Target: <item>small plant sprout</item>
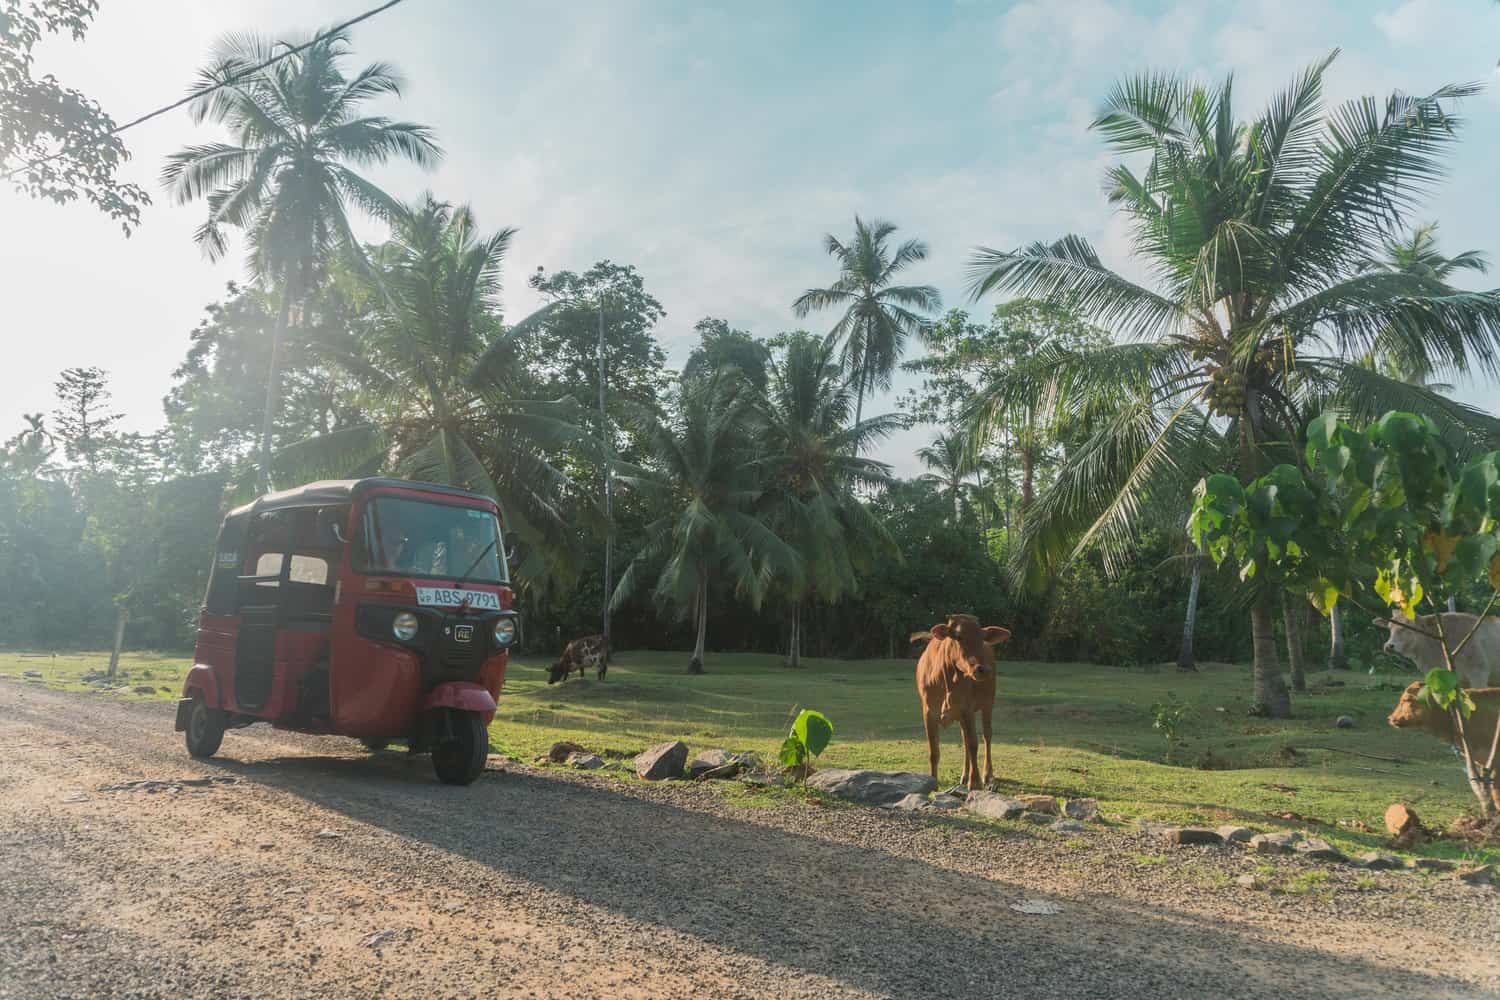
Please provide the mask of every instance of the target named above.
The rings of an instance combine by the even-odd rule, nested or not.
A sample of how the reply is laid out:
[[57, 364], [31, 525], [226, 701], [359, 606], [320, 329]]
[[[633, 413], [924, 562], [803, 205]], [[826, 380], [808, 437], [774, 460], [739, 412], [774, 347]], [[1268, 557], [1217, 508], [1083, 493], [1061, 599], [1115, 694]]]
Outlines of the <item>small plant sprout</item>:
[[813, 760], [825, 750], [831, 741], [833, 733], [832, 722], [819, 711], [805, 709], [797, 716], [780, 750], [779, 760], [783, 767], [805, 776]]

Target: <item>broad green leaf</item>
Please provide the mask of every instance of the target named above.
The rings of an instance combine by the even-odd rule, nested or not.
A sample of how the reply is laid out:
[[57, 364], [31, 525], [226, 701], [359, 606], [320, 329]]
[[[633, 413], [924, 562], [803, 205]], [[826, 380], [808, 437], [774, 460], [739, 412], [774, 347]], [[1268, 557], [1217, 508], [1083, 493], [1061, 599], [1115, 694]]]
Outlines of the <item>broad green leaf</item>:
[[807, 759], [806, 748], [796, 735], [789, 735], [784, 741], [779, 752], [779, 761], [782, 766], [789, 768], [796, 767], [804, 763]]
[[829, 719], [821, 713], [813, 710], [804, 710], [799, 715], [793, 725], [793, 733], [801, 742], [812, 756], [819, 756], [826, 749], [832, 738], [833, 728]]

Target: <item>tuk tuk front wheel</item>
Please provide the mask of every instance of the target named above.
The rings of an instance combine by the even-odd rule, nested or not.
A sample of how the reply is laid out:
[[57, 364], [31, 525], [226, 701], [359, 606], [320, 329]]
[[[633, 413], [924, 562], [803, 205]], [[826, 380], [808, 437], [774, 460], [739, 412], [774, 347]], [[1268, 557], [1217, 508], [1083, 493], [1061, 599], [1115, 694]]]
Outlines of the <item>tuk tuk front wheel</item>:
[[438, 778], [445, 784], [469, 785], [483, 772], [488, 754], [488, 741], [487, 728], [482, 718], [474, 712], [455, 712], [452, 717], [450, 733], [434, 744], [432, 751], [433, 765]]
[[185, 744], [190, 755], [200, 758], [210, 758], [220, 747], [225, 730], [224, 715], [221, 711], [209, 708], [201, 695], [196, 695], [193, 699], [193, 703], [185, 731]]

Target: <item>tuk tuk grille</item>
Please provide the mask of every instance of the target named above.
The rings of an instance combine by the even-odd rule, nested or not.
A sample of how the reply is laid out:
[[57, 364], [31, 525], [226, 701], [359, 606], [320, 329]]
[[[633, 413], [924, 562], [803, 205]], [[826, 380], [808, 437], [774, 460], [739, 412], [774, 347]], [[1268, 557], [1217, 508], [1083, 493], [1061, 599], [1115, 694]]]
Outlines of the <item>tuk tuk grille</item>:
[[[455, 638], [456, 624], [445, 621], [443, 633], [439, 638], [437, 651], [437, 668], [444, 675], [461, 675], [468, 679], [478, 674], [486, 657], [486, 647], [481, 629], [475, 628], [470, 642], [460, 642]], [[472, 620], [465, 620], [464, 624], [472, 624]]]

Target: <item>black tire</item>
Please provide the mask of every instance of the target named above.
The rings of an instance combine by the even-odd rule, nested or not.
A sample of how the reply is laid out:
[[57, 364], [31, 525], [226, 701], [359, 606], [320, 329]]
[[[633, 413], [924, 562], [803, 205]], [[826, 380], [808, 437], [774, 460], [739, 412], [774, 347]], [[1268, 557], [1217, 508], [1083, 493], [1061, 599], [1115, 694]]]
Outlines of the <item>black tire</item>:
[[185, 731], [185, 745], [191, 756], [198, 758], [207, 758], [213, 756], [220, 747], [225, 730], [225, 720], [223, 711], [208, 708], [202, 696], [195, 696]]
[[386, 750], [390, 744], [390, 740], [386, 738], [361, 738], [359, 741], [367, 750], [373, 753], [377, 753]]
[[483, 772], [488, 754], [488, 737], [486, 724], [476, 712], [454, 712], [452, 720], [452, 737], [435, 745], [432, 750], [432, 760], [437, 777], [444, 783], [456, 785], [469, 785]]

